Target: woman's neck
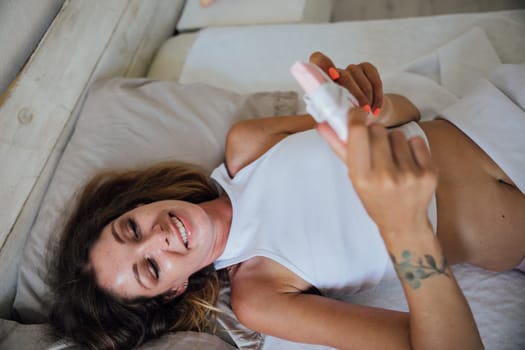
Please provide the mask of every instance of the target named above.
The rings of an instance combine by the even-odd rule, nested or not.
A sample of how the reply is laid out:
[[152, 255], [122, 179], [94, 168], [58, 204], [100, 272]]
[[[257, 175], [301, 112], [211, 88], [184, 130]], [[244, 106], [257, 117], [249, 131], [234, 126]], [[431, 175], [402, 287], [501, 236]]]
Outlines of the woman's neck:
[[232, 216], [232, 207], [231, 202], [227, 194], [223, 192], [219, 197], [207, 202], [201, 203], [201, 207], [207, 212], [212, 222], [212, 226], [214, 231], [215, 240], [210, 263], [214, 262], [224, 251], [228, 239], [231, 226]]

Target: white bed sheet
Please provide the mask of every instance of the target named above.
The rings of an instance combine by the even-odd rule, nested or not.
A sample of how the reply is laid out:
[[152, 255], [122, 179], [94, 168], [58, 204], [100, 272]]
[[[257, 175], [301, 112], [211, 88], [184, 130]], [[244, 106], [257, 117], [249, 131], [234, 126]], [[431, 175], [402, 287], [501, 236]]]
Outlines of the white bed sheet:
[[[415, 62], [440, 60], [438, 49], [475, 27], [479, 27], [503, 63], [525, 63], [525, 9], [490, 13], [453, 15], [408, 19], [337, 23], [329, 24], [207, 29], [185, 42], [185, 57], [178, 56], [180, 75], [171, 73], [184, 83], [202, 82], [239, 92], [250, 92], [270, 90], [300, 90], [288, 72], [288, 67], [297, 59], [305, 60], [313, 50], [320, 50], [333, 57], [336, 64], [341, 66], [350, 62], [370, 61], [377, 65], [382, 73], [390, 73], [405, 67], [419, 68]], [[525, 344], [525, 275], [517, 271], [512, 271], [498, 274], [467, 265], [453, 267], [459, 282], [471, 306], [487, 349], [525, 349]], [[343, 297], [346, 301], [406, 311], [406, 304], [399, 281], [384, 281], [375, 290], [350, 297]], [[326, 349], [326, 347], [293, 343], [266, 336], [264, 349]], [[495, 61], [489, 52], [477, 46], [485, 55], [484, 65], [488, 68]], [[479, 57], [467, 48], [463, 54], [476, 63], [480, 62]], [[153, 74], [162, 74], [162, 64], [154, 65]], [[446, 53], [461, 53], [461, 46], [455, 45], [455, 49]], [[176, 56], [170, 48], [164, 54]], [[469, 81], [475, 81], [475, 68]], [[483, 74], [484, 68], [479, 68], [479, 74]]]
[[211, 28], [201, 31], [194, 42], [181, 71], [179, 81], [183, 83], [202, 82], [239, 92], [265, 91], [278, 89], [299, 91], [299, 88], [288, 72], [288, 68], [297, 59], [307, 59], [312, 50], [318, 50], [326, 53], [333, 58], [336, 65], [342, 66], [351, 62], [358, 62], [372, 60], [382, 73], [392, 71], [409, 62], [429, 53], [477, 25], [486, 32], [496, 51], [504, 63], [522, 63], [525, 59], [525, 9], [487, 13], [450, 15], [401, 19], [317, 24], [307, 24], [219, 28]]

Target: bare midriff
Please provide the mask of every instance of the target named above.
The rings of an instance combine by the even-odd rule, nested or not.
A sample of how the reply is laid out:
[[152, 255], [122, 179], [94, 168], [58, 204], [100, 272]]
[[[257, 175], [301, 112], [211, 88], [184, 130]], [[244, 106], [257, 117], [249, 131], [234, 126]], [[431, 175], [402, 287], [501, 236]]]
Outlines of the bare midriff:
[[451, 263], [464, 262], [495, 270], [504, 270], [514, 267], [525, 255], [525, 238], [523, 234], [525, 227], [525, 198], [506, 174], [486, 153], [465, 134], [448, 121], [441, 119], [436, 120], [420, 123], [430, 145], [431, 152], [439, 170], [439, 179], [436, 193], [438, 220], [437, 234]]

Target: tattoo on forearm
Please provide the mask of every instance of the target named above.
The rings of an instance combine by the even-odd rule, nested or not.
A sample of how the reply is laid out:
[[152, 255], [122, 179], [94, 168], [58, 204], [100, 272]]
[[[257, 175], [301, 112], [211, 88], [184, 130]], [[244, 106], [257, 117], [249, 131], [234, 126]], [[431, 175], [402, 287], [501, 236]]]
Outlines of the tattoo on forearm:
[[413, 253], [407, 250], [404, 250], [401, 255], [401, 261], [397, 261], [394, 255], [390, 252], [390, 257], [393, 263], [397, 273], [402, 282], [406, 282], [414, 289], [418, 289], [421, 285], [423, 279], [438, 275], [442, 275], [450, 277], [450, 274], [446, 271], [448, 267], [448, 263], [445, 257], [441, 255], [441, 262], [440, 266], [436, 263], [436, 259], [431, 255], [426, 254], [422, 257], [418, 257]]

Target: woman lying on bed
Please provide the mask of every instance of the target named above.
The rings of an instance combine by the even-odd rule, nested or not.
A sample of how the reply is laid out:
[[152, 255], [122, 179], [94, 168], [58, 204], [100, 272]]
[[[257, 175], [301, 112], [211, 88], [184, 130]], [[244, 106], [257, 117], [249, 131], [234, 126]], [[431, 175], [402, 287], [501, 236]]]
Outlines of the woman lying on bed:
[[[419, 112], [404, 96], [383, 94], [380, 77], [372, 64], [364, 63], [339, 70], [338, 82], [350, 90], [364, 107], [349, 111], [349, 137], [345, 145], [326, 124], [316, 125], [310, 116], [281, 117], [244, 121], [235, 125], [228, 134], [224, 164], [215, 170], [210, 178], [195, 168], [180, 164], [163, 164], [140, 170], [100, 174], [86, 186], [66, 227], [56, 265], [56, 301], [51, 318], [60, 334], [97, 348], [130, 348], [168, 331], [203, 329], [217, 297], [219, 282], [214, 268], [228, 272], [232, 290], [232, 308], [242, 323], [257, 331], [299, 342], [323, 344], [338, 348], [441, 349], [478, 349], [483, 347], [472, 314], [448, 264], [465, 262], [493, 270], [508, 270], [519, 264], [525, 254], [525, 197], [503, 170], [463, 132], [442, 118], [418, 124]], [[354, 292], [367, 289], [396, 274], [403, 286], [410, 313], [354, 305], [323, 296], [335, 291]], [[310, 59], [326, 71], [334, 64], [325, 56], [316, 52]], [[376, 124], [365, 126], [365, 110], [379, 111]], [[389, 133], [383, 126], [405, 125]]]

